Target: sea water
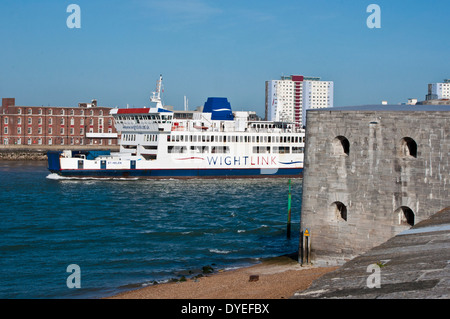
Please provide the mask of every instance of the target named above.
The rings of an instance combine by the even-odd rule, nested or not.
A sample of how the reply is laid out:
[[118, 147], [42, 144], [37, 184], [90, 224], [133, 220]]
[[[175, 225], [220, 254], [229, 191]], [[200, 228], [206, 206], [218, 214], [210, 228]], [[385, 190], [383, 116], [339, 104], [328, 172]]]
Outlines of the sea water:
[[[301, 179], [292, 179], [291, 239], [287, 239], [286, 233], [288, 197], [288, 178], [180, 180], [176, 179], [154, 180], [127, 180], [63, 179], [49, 173], [46, 162], [23, 162], [0, 161], [0, 298], [100, 298], [152, 284], [199, 274], [204, 266], [211, 266], [214, 270], [235, 268], [254, 264], [265, 258], [296, 252], [298, 247], [301, 199]], [[80, 289], [69, 285], [76, 274]], [[68, 265], [77, 265], [80, 271], [73, 272]]]

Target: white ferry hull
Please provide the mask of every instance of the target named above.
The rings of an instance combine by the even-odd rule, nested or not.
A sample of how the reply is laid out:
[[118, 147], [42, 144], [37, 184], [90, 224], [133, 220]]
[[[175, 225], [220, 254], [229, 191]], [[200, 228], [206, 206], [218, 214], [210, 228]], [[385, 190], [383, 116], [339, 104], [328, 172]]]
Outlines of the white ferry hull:
[[62, 152], [48, 152], [49, 170], [61, 176], [84, 178], [88, 177], [95, 178], [127, 178], [140, 179], [179, 178], [264, 178], [285, 176], [286, 177], [301, 177], [303, 170], [303, 161], [284, 158], [272, 155], [264, 156], [180, 156], [173, 159], [174, 163], [167, 163], [163, 165], [157, 161], [149, 161], [137, 158], [131, 159], [109, 158], [105, 157], [91, 160], [74, 157], [66, 158], [61, 156]]
[[121, 133], [120, 152], [111, 154], [106, 151], [74, 151], [48, 152], [49, 171], [66, 177], [127, 178], [170, 178], [261, 177], [302, 176], [305, 132], [293, 123], [262, 121], [252, 116], [250, 112], [232, 112], [230, 104], [226, 98], [208, 98], [202, 110], [178, 115], [162, 106], [161, 94], [162, 75], [157, 82], [157, 89], [150, 100], [156, 103], [155, 107], [148, 108], [112, 109], [110, 113], [114, 118], [116, 130]]

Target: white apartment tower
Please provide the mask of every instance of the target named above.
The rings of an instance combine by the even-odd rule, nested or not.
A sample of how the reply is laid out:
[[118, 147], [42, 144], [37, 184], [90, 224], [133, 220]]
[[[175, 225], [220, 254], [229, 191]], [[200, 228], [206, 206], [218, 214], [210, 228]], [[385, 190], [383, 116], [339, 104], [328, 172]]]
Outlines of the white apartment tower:
[[426, 100], [439, 99], [449, 99], [450, 97], [450, 79], [445, 79], [443, 83], [434, 83], [428, 84], [428, 95], [426, 96]]
[[266, 119], [272, 121], [284, 121], [296, 123], [296, 127], [303, 127], [305, 124], [306, 109], [311, 109], [333, 107], [333, 97], [334, 85], [332, 81], [322, 81], [317, 77], [306, 77], [298, 75], [293, 75], [289, 76], [282, 76], [280, 80], [276, 80], [266, 81]]

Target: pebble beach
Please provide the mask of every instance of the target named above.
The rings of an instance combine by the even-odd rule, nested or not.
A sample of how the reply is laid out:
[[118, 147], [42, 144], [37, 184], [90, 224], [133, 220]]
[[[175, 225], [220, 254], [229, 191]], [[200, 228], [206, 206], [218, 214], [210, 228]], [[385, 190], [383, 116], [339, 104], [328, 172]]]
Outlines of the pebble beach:
[[287, 299], [293, 296], [295, 292], [304, 290], [308, 288], [314, 280], [329, 272], [336, 270], [339, 267], [324, 267], [302, 266], [295, 260], [287, 256], [283, 256], [266, 260], [259, 264], [248, 267], [225, 271], [219, 271], [213, 274], [197, 278], [193, 278], [180, 282], [172, 282], [153, 285], [126, 292], [107, 298], [108, 299]]

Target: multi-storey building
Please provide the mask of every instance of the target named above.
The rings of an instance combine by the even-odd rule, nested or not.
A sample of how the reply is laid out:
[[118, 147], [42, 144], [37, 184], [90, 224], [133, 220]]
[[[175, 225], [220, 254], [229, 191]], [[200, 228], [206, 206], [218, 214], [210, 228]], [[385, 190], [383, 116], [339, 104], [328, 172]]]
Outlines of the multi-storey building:
[[334, 101], [333, 99], [334, 85], [333, 81], [322, 81], [317, 77], [306, 77], [298, 75], [292, 75], [290, 76], [282, 76], [280, 80], [276, 80], [266, 81], [266, 119], [273, 121], [286, 121], [295, 123], [297, 127], [303, 127], [305, 123], [306, 109], [333, 107]]
[[79, 103], [78, 107], [31, 106], [15, 106], [15, 98], [3, 98], [0, 110], [0, 144], [7, 145], [87, 145], [100, 146], [117, 145], [118, 136], [114, 126], [113, 118], [109, 113], [111, 108], [98, 106], [96, 99], [89, 103]]
[[450, 79], [445, 79], [444, 82], [440, 83], [432, 83], [428, 84], [428, 93], [426, 96], [426, 100], [430, 100], [449, 99], [450, 97]]

